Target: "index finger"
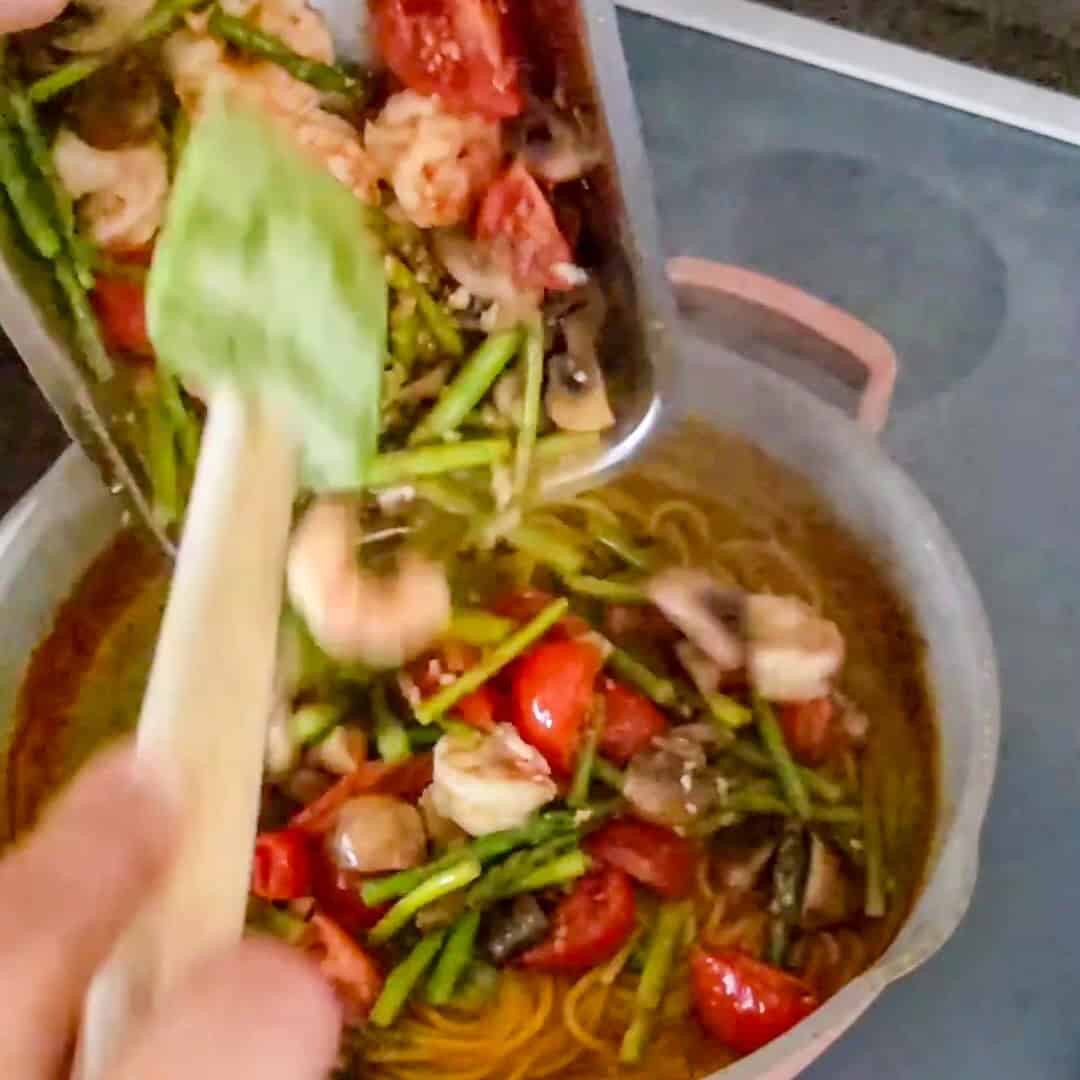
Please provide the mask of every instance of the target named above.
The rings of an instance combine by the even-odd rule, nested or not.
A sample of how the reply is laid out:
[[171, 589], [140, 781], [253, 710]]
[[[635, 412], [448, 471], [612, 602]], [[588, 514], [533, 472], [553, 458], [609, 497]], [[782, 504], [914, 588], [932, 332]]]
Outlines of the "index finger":
[[0, 1012], [0, 1076], [32, 1080], [52, 1076], [59, 1067], [89, 980], [166, 866], [171, 852], [175, 821], [167, 799], [127, 749], [108, 753], [85, 769], [25, 845], [0, 863], [0, 956], [5, 976], [4, 1007]]

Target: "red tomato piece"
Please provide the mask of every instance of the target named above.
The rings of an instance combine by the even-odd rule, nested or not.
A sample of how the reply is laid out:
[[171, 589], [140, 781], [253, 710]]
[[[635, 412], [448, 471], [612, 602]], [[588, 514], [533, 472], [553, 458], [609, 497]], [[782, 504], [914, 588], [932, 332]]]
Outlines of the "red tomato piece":
[[494, 258], [508, 258], [513, 279], [522, 288], [563, 291], [573, 288], [575, 283], [558, 269], [572, 265], [573, 257], [570, 246], [560, 230], [552, 208], [540, 187], [519, 160], [488, 188], [477, 215], [476, 234], [478, 242], [490, 249]]
[[664, 714], [645, 696], [611, 679], [605, 679], [602, 684], [605, 707], [605, 722], [599, 745], [600, 754], [623, 766], [634, 756], [649, 747], [655, 737], [667, 730], [668, 722]]
[[513, 722], [522, 738], [543, 755], [556, 775], [569, 776], [572, 772], [580, 738], [590, 707], [594, 683], [602, 664], [601, 654], [593, 645], [582, 641], [564, 640], [541, 643], [520, 660], [513, 677], [512, 702]]
[[465, 724], [483, 731], [490, 731], [494, 729], [497, 717], [502, 711], [504, 707], [497, 690], [489, 684], [485, 684], [461, 699], [454, 710]]
[[361, 794], [372, 792], [395, 795], [414, 801], [432, 780], [432, 758], [429, 753], [412, 756], [396, 764], [379, 761], [364, 762], [351, 773], [343, 777], [321, 796], [298, 812], [290, 822], [293, 827], [307, 833], [316, 835], [324, 833], [332, 826], [339, 810], [350, 799]]
[[123, 279], [98, 276], [90, 296], [92, 304], [100, 322], [107, 345], [112, 349], [134, 353], [143, 356], [151, 356], [153, 351], [148, 335], [145, 310], [145, 289], [140, 283]]
[[378, 965], [353, 938], [332, 919], [317, 912], [310, 921], [316, 937], [310, 948], [318, 959], [321, 972], [334, 986], [346, 1007], [349, 1019], [365, 1018], [381, 992], [383, 981]]
[[314, 859], [313, 894], [319, 909], [352, 935], [372, 928], [389, 908], [390, 904], [371, 907], [364, 903], [360, 891], [364, 878], [356, 873], [340, 870], [325, 855]]
[[518, 62], [513, 55], [504, 0], [370, 0], [378, 51], [390, 69], [407, 87], [423, 95], [439, 97], [451, 112], [476, 113], [492, 120], [515, 117], [524, 107]]
[[831, 698], [823, 697], [812, 701], [782, 705], [779, 711], [779, 720], [784, 732], [787, 744], [793, 755], [803, 763], [809, 765], [819, 764], [828, 757], [835, 744], [834, 706]]
[[312, 895], [313, 860], [308, 837], [299, 829], [287, 828], [279, 831], [263, 833], [257, 837], [253, 860], [251, 890], [257, 897], [272, 901], [292, 900]]
[[635, 924], [635, 905], [633, 887], [628, 876], [620, 870], [610, 867], [602, 867], [579, 879], [570, 894], [561, 901], [554, 912], [552, 932], [547, 940], [521, 954], [521, 964], [536, 970], [556, 972], [581, 970], [604, 962], [614, 955], [630, 937]]
[[710, 1035], [740, 1054], [749, 1054], [787, 1031], [817, 1008], [819, 1002], [815, 994], [802, 980], [735, 949], [709, 951], [697, 947], [692, 954], [690, 964], [691, 993], [696, 1013], [702, 1025]]
[[588, 838], [585, 845], [588, 853], [601, 862], [621, 870], [640, 883], [669, 898], [676, 899], [686, 897], [691, 890], [698, 855], [690, 842], [670, 829], [658, 825], [630, 820], [618, 820], [610, 823]]

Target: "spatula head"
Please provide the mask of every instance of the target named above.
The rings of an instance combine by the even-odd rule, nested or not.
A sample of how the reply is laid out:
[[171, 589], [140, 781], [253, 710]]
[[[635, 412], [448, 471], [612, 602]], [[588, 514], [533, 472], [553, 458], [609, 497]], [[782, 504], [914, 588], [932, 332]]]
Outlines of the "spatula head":
[[309, 162], [262, 119], [239, 106], [218, 101], [197, 124], [183, 156], [148, 281], [147, 312], [149, 333], [159, 360], [189, 384], [210, 389], [225, 380], [277, 410], [301, 444], [305, 484], [320, 491], [361, 486], [378, 437], [381, 372], [386, 349], [387, 287], [381, 251], [368, 226], [363, 205], [332, 177]]

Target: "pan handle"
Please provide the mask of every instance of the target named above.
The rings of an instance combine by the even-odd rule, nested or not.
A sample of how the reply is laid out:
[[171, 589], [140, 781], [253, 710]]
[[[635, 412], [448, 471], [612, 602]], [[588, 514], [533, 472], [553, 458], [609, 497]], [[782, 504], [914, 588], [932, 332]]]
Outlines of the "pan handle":
[[878, 332], [852, 315], [790, 284], [746, 268], [688, 256], [677, 256], [667, 262], [668, 276], [675, 289], [694, 288], [731, 297], [782, 317], [838, 348], [867, 371], [855, 417], [858, 424], [876, 437], [886, 425], [898, 370], [897, 355], [890, 343]]

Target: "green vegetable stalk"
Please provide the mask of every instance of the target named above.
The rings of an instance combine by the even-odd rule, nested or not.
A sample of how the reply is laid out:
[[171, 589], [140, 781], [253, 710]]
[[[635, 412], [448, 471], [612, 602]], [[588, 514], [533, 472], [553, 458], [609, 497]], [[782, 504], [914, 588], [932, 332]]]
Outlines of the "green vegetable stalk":
[[14, 128], [0, 114], [0, 182], [7, 194], [16, 216], [27, 238], [42, 257], [51, 260], [61, 252], [61, 239], [52, 221], [39, 183], [23, 158], [20, 141]]
[[[570, 833], [557, 836], [540, 845], [516, 851], [484, 874], [470, 889], [465, 903], [472, 909], [479, 910], [505, 898], [541, 887], [529, 882], [552, 876], [554, 866], [556, 874], [573, 870], [580, 861], [562, 862], [564, 857], [580, 855], [577, 834]], [[583, 869], [572, 876], [579, 876]], [[548, 880], [545, 884], [556, 883]]]
[[544, 526], [524, 522], [507, 532], [505, 539], [511, 546], [532, 556], [539, 562], [552, 568], [564, 575], [571, 577], [576, 574], [585, 561], [585, 552]]
[[570, 791], [567, 797], [567, 804], [574, 808], [582, 808], [587, 804], [590, 786], [596, 761], [598, 746], [606, 720], [606, 712], [603, 695], [595, 695], [590, 713], [590, 721], [585, 738], [580, 748]]
[[573, 832], [575, 828], [574, 814], [562, 811], [553, 811], [535, 817], [521, 826], [485, 835], [425, 865], [366, 882], [362, 890], [363, 901], [370, 906], [378, 906], [412, 891], [430, 877], [462, 861], [473, 859], [485, 863], [523, 847], [539, 845], [559, 835]]
[[385, 943], [408, 924], [421, 909], [431, 903], [464, 887], [480, 876], [482, 870], [480, 862], [474, 858], [465, 858], [434, 874], [400, 899], [370, 931], [369, 940], [376, 945]]
[[513, 620], [476, 608], [456, 608], [453, 612], [450, 625], [446, 637], [481, 647], [496, 644], [508, 637], [517, 626]]
[[566, 574], [563, 580], [565, 585], [573, 592], [612, 603], [625, 604], [645, 604], [649, 602], [641, 584], [613, 579], [607, 579], [581, 574]]
[[806, 821], [810, 816], [810, 801], [801, 775], [787, 747], [783, 734], [771, 705], [756, 693], [753, 698], [753, 711], [761, 740], [771, 758], [774, 770], [785, 797], [798, 817]]
[[386, 1028], [393, 1024], [404, 1007], [416, 984], [434, 961], [443, 944], [447, 931], [443, 929], [429, 934], [422, 938], [403, 961], [391, 971], [370, 1015], [370, 1021], [377, 1027]]
[[483, 397], [517, 350], [521, 341], [521, 330], [516, 329], [494, 334], [478, 347], [461, 368], [453, 380], [443, 391], [437, 403], [415, 428], [409, 438], [410, 445], [433, 441], [455, 430], [464, 418]]
[[636, 995], [634, 1016], [621, 1044], [619, 1058], [625, 1064], [636, 1064], [641, 1060], [675, 962], [677, 952], [684, 935], [685, 925], [693, 913], [689, 903], [684, 901], [662, 905], [645, 956], [645, 960]]
[[536, 443], [541, 413], [541, 395], [544, 363], [543, 330], [539, 317], [534, 317], [527, 323], [522, 357], [523, 383], [521, 421], [517, 439], [514, 476], [515, 490], [519, 498], [524, 496], [528, 481], [533, 451]]
[[298, 54], [279, 38], [260, 29], [244, 19], [229, 15], [216, 6], [211, 11], [208, 26], [209, 32], [244, 53], [275, 63], [294, 77], [324, 92], [344, 94], [363, 104], [367, 96], [366, 84], [335, 67]]
[[412, 753], [404, 725], [401, 720], [394, 712], [387, 699], [385, 685], [381, 682], [376, 682], [371, 691], [371, 700], [374, 734], [377, 750], [381, 759], [391, 763], [402, 760]]
[[773, 866], [772, 884], [773, 892], [768, 949], [768, 961], [776, 967], [785, 967], [786, 963], [791, 932], [798, 921], [804, 886], [808, 855], [805, 829], [799, 824], [790, 821], [784, 829]]
[[480, 911], [469, 911], [462, 915], [449, 930], [449, 935], [436, 967], [428, 984], [427, 997], [431, 1005], [439, 1006], [447, 1004], [452, 998], [456, 988], [473, 959], [475, 944], [480, 922]]
[[412, 298], [437, 350], [454, 358], [464, 356], [465, 346], [453, 317], [442, 305], [438, 303], [401, 260], [389, 255], [387, 262], [388, 281], [393, 289]]
[[494, 438], [470, 440], [442, 445], [426, 446], [379, 454], [370, 463], [366, 479], [369, 487], [384, 487], [422, 477], [474, 468], [487, 467], [504, 461], [510, 456], [511, 446], [507, 439]]
[[673, 706], [677, 702], [678, 694], [674, 682], [653, 672], [648, 666], [629, 653], [616, 646], [607, 658], [606, 663], [609, 668], [623, 679], [641, 691], [658, 705], [665, 708]]
[[465, 696], [477, 689], [500, 670], [516, 658], [547, 632], [568, 610], [569, 604], [564, 597], [549, 604], [532, 619], [498, 645], [480, 662], [459, 676], [456, 681], [415, 707], [414, 714], [418, 722], [426, 724], [439, 719]]

